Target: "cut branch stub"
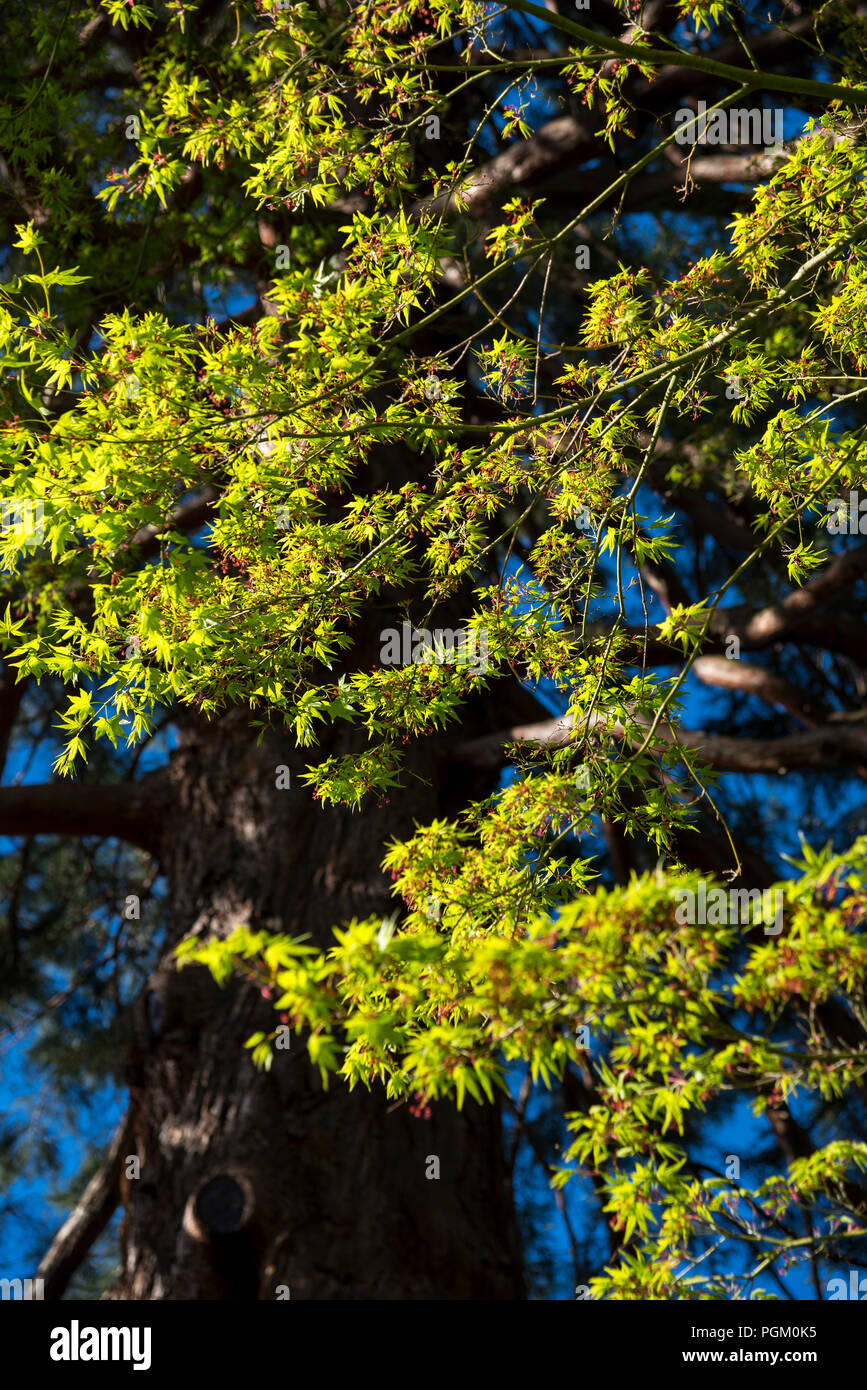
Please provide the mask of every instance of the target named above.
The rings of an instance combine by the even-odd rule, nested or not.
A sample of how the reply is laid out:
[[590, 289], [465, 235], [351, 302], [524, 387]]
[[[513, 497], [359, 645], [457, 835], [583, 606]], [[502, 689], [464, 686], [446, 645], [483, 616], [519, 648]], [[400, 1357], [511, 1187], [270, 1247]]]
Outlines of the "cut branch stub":
[[197, 1241], [211, 1273], [210, 1296], [220, 1300], [255, 1300], [259, 1295], [261, 1253], [259, 1235], [253, 1228], [252, 1221], [255, 1206], [252, 1185], [244, 1175], [236, 1171], [219, 1173], [208, 1178], [188, 1201], [184, 1217], [184, 1226], [187, 1233]]
[[244, 1229], [250, 1222], [254, 1207], [252, 1188], [246, 1178], [238, 1174], [222, 1173], [209, 1178], [189, 1201], [185, 1215], [184, 1225], [190, 1235], [199, 1240], [212, 1241], [216, 1238], [234, 1234]]

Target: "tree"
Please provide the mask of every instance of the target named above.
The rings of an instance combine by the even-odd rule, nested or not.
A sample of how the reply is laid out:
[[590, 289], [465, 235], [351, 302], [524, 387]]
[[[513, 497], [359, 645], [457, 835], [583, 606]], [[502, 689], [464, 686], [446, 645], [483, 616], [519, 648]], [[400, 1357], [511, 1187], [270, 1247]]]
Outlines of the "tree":
[[[521, 1298], [527, 1285], [510, 1182], [522, 1144], [561, 1187], [572, 1173], [593, 1197], [595, 1217], [578, 1235], [561, 1194], [580, 1290], [599, 1297], [739, 1297], [786, 1292], [786, 1262], [823, 1298], [832, 1272], [864, 1263], [864, 907], [865, 835], [850, 815], [783, 880], [772, 859], [762, 805], [724, 775], [795, 772], [791, 812], [808, 823], [817, 789], [864, 778], [865, 546], [858, 542], [866, 442], [857, 414], [867, 353], [862, 15], [844, 3], [765, 20], [751, 6], [649, 3], [625, 13], [597, 0], [585, 26], [568, 5], [372, 4], [69, 3], [64, 11], [28, 4], [5, 16], [2, 201], [9, 265], [3, 293], [5, 743], [57, 717], [55, 778], [0, 790], [0, 830], [24, 841], [10, 861], [7, 989], [12, 1013], [66, 967], [70, 996], [99, 1000], [104, 1028], [122, 1023], [129, 1110], [106, 1158], [42, 1261], [47, 1295], [58, 1296], [120, 1201], [124, 1204], [116, 1298]], [[84, 929], [68, 837], [84, 837], [102, 905]], [[750, 1154], [719, 1152], [718, 1128], [739, 1134], [747, 1099], [767, 1130]], [[691, 722], [696, 680], [732, 695], [705, 729]]]

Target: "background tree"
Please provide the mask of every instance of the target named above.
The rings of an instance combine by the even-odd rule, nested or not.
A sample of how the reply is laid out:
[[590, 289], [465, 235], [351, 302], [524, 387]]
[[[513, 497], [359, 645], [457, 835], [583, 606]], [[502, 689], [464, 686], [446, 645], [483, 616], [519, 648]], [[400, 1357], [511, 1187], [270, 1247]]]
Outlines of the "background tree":
[[[617, 7], [430, 5], [71, 4], [4, 11], [3, 234], [4, 728], [15, 784], [0, 790], [0, 829], [17, 840], [7, 862], [5, 1026], [33, 1028], [34, 1060], [61, 1082], [93, 1086], [121, 1065], [130, 1104], [111, 1148], [41, 1263], [48, 1296], [59, 1295], [122, 1200], [120, 1298], [513, 1298], [544, 1285], [544, 1249], [523, 1262], [512, 1192], [523, 1162], [575, 1164], [584, 1200], [560, 1195], [577, 1283], [607, 1297], [825, 1295], [830, 1269], [863, 1261], [863, 977], [861, 816], [854, 789], [863, 777], [864, 547], [842, 513], [862, 481], [865, 336], [862, 14], [850, 4], [764, 15], [730, 5]], [[769, 826], [782, 803], [776, 847], [792, 850], [833, 792], [832, 845], [786, 886], [785, 926], [676, 917], [677, 894], [711, 873], [753, 891], [780, 877]], [[729, 776], [783, 773], [791, 790], [781, 803]], [[706, 143], [681, 144], [687, 113], [711, 110]], [[784, 121], [785, 148], [766, 149], [761, 111]], [[31, 775], [50, 747], [55, 778]]]

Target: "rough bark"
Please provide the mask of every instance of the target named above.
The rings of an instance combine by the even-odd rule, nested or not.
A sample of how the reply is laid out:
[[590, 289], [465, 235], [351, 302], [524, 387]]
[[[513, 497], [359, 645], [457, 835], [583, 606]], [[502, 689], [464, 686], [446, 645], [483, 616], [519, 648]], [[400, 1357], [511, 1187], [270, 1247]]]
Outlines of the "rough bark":
[[[231, 716], [209, 729], [188, 727], [167, 771], [173, 794], [165, 805], [159, 852], [166, 879], [170, 918], [166, 954], [136, 1010], [130, 1079], [133, 1150], [141, 1160], [141, 1177], [126, 1184], [121, 1274], [112, 1296], [121, 1299], [272, 1299], [284, 1285], [293, 1299], [512, 1299], [523, 1295], [521, 1268], [496, 1109], [469, 1104], [464, 1114], [436, 1106], [429, 1121], [388, 1103], [383, 1094], [350, 1093], [338, 1082], [325, 1091], [309, 1062], [303, 1038], [293, 1035], [290, 1050], [277, 1052], [271, 1073], [256, 1072], [242, 1043], [262, 1023], [274, 1027], [274, 1013], [250, 986], [233, 983], [221, 991], [201, 967], [173, 970], [170, 948], [187, 933], [222, 934], [242, 922], [328, 941], [332, 926], [347, 918], [395, 908], [378, 865], [381, 845], [394, 834], [411, 832], [412, 817], [429, 819], [453, 792], [439, 782], [431, 753], [398, 803], [360, 815], [320, 809], [301, 785], [299, 757], [270, 737], [257, 749], [241, 717]], [[292, 789], [276, 789], [276, 766], [292, 767]], [[440, 1180], [425, 1177], [431, 1155], [440, 1158]]]

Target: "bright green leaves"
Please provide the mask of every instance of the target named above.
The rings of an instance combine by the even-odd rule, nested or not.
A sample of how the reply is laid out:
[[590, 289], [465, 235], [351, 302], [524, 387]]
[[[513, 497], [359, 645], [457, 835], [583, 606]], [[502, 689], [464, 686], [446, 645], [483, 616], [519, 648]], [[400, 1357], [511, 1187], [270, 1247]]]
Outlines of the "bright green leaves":
[[583, 342], [591, 348], [629, 344], [646, 331], [649, 307], [639, 295], [633, 292], [649, 282], [649, 275], [645, 272], [632, 273], [624, 270], [608, 279], [596, 281], [590, 288], [591, 301], [581, 331]]
[[312, 789], [314, 798], [324, 804], [348, 804], [357, 809], [366, 795], [372, 792], [380, 797], [391, 788], [398, 786], [401, 761], [400, 754], [389, 743], [370, 748], [361, 754], [328, 757], [302, 775]]
[[816, 326], [823, 339], [834, 348], [846, 354], [860, 374], [867, 370], [867, 266], [857, 266], [847, 271], [839, 291], [832, 296], [814, 314]]
[[527, 392], [529, 371], [535, 352], [534, 345], [529, 341], [517, 339], [505, 332], [500, 339], [495, 339], [489, 348], [482, 350], [479, 354], [480, 369], [486, 382], [492, 387], [503, 401], [507, 403], [523, 396]]
[[107, 11], [113, 22], [119, 23], [123, 29], [141, 27], [149, 30], [155, 13], [146, 5], [136, 0], [115, 0], [101, 0], [102, 7]]
[[770, 179], [756, 188], [751, 210], [736, 213], [733, 220], [733, 244], [738, 264], [753, 285], [774, 289], [779, 278], [786, 279], [789, 258], [795, 250], [802, 260], [836, 240], [865, 215], [867, 208], [867, 188], [864, 181], [867, 158], [863, 146], [846, 131], [845, 113], [826, 113], [818, 127], [812, 120], [808, 126], [809, 134], [800, 139]]
[[66, 741], [63, 752], [55, 762], [55, 771], [65, 772], [77, 756], [84, 755], [85, 747], [80, 732], [93, 718], [93, 698], [90, 690], [82, 690], [69, 699], [66, 711], [60, 715], [59, 724], [65, 733]]
[[719, 25], [722, 20], [733, 20], [733, 14], [739, 7], [731, 3], [731, 0], [700, 0], [678, 0], [678, 10], [684, 19], [691, 19], [698, 34], [702, 29], [710, 30]]
[[[106, 316], [99, 353], [79, 363], [59, 312], [81, 276], [45, 269], [5, 288], [0, 333], [26, 419], [6, 436], [12, 489], [44, 507], [45, 541], [57, 569], [50, 586], [31, 551], [4, 536], [2, 553], [26, 583], [32, 624], [10, 659], [31, 673], [115, 681], [133, 721], [151, 719], [160, 703], [178, 699], [209, 714], [242, 702], [260, 725], [281, 721], [308, 748], [337, 719], [358, 723], [373, 746], [314, 775], [323, 798], [358, 805], [366, 792], [383, 796], [399, 777], [396, 743], [444, 729], [490, 674], [457, 662], [358, 670], [352, 628], [384, 592], [413, 590], [422, 609], [452, 601], [467, 632], [485, 636], [491, 674], [508, 670], [569, 692], [580, 738], [567, 755], [594, 767], [595, 784], [577, 815], [622, 811], [620, 784], [636, 786], [655, 755], [674, 768], [659, 736], [629, 771], [610, 769], [643, 744], [667, 691], [625, 696], [615, 664], [627, 650], [616, 633], [590, 652], [611, 674], [584, 671], [597, 562], [614, 559], [621, 619], [630, 585], [623, 563], [664, 564], [674, 555], [667, 523], [653, 524], [627, 500], [623, 476], [643, 467], [648, 432], [720, 405], [739, 424], [821, 388], [828, 350], [859, 354], [862, 248], [828, 266], [834, 290], [809, 323], [803, 314], [763, 337], [741, 330], [750, 284], [770, 293], [825, 237], [851, 229], [862, 202], [863, 159], [851, 140], [828, 140], [825, 128], [803, 141], [735, 225], [732, 252], [712, 251], [665, 284], [626, 268], [591, 285], [587, 310], [551, 381], [539, 369], [548, 348], [510, 314], [492, 321], [471, 345], [484, 390], [505, 407], [488, 427], [466, 421], [459, 358], [412, 355], [411, 315], [429, 328], [442, 316], [438, 295], [456, 238], [416, 184], [450, 197], [473, 160], [441, 160], [439, 184], [425, 174], [426, 118], [436, 114], [425, 52], [451, 26], [473, 45], [485, 41], [483, 11], [441, 0], [431, 31], [419, 35], [415, 2], [378, 15], [346, 6], [336, 30], [311, 4], [272, 11], [214, 50], [221, 91], [199, 71], [181, 72], [176, 24], [120, 126], [135, 152], [126, 171], [103, 187], [102, 203], [120, 226], [119, 188], [161, 220], [196, 173], [233, 158], [248, 170], [244, 194], [261, 214], [342, 197], [340, 253], [319, 226], [296, 219], [274, 250], [270, 313], [253, 328], [195, 329], [154, 314]], [[799, 583], [821, 562], [822, 550], [796, 529], [808, 495], [821, 507], [841, 455], [794, 411], [736, 459], [764, 508], [756, 533], [791, 524], [778, 543]], [[510, 199], [487, 235], [485, 277], [509, 272], [516, 257], [534, 274], [557, 243], [546, 235], [542, 202]], [[629, 829], [665, 846], [682, 816], [678, 798], [647, 789]], [[560, 822], [566, 766], [546, 763], [525, 828]], [[59, 645], [56, 627], [82, 584], [95, 599], [91, 632]], [[610, 135], [618, 128], [625, 64], [600, 78]], [[46, 397], [81, 386], [75, 405], [45, 427]], [[695, 646], [678, 610], [661, 632], [690, 656]], [[393, 445], [406, 453], [387, 483], [365, 481]], [[17, 249], [40, 256], [45, 235], [21, 227]], [[460, 292], [487, 301], [468, 257]], [[525, 549], [516, 517], [535, 513], [542, 521]], [[202, 254], [222, 264], [221, 253], [199, 217]], [[91, 725], [110, 739], [118, 732], [110, 710]], [[188, 529], [183, 513], [201, 507], [199, 527]], [[502, 549], [515, 558], [494, 584]], [[597, 67], [588, 61], [577, 78], [592, 85]], [[121, 655], [133, 639], [141, 648], [132, 661]], [[525, 135], [512, 107], [513, 136]]]
[[[792, 1163], [785, 1179], [775, 1174], [746, 1193], [736, 1171], [697, 1179], [685, 1166], [682, 1131], [713, 1099], [728, 1094], [753, 1096], [758, 1106], [780, 1105], [806, 1087], [833, 1098], [867, 1077], [864, 1049], [828, 1037], [818, 1023], [798, 1045], [766, 1036], [764, 1016], [779, 1009], [795, 986], [808, 1003], [858, 996], [867, 979], [863, 942], [865, 846], [860, 840], [845, 856], [808, 853], [804, 877], [782, 886], [788, 925], [785, 937], [744, 941], [749, 924], [689, 924], [675, 905], [703, 887], [697, 877], [644, 876], [623, 889], [579, 897], [552, 919], [534, 915], [518, 936], [487, 928], [460, 887], [477, 873], [468, 839], [441, 821], [419, 831], [414, 845], [393, 847], [387, 863], [398, 872], [397, 888], [411, 909], [401, 926], [375, 919], [336, 930], [333, 949], [320, 955], [285, 938], [238, 931], [225, 943], [184, 942], [178, 956], [202, 961], [222, 980], [230, 959], [262, 986], [280, 1013], [308, 1035], [309, 1056], [325, 1075], [338, 1073], [352, 1085], [381, 1083], [394, 1098], [491, 1100], [510, 1063], [522, 1063], [539, 1083], [553, 1085], [567, 1063], [593, 1054], [595, 1101], [586, 1109], [567, 1116], [573, 1139], [554, 1181], [561, 1186], [577, 1170], [600, 1178], [607, 1212], [629, 1245], [594, 1286], [596, 1296], [731, 1297], [712, 1270], [684, 1278], [690, 1251], [722, 1236], [746, 1240], [759, 1262], [789, 1248], [796, 1259], [804, 1242], [788, 1241], [778, 1220], [813, 1202], [819, 1237], [858, 1218], [847, 1206], [846, 1182], [867, 1168], [867, 1144], [836, 1140]], [[249, 1042], [258, 1064], [267, 1064], [265, 1033]], [[845, 885], [845, 897], [830, 911], [826, 894]], [[489, 895], [474, 881], [476, 899]]]
[[686, 655], [700, 648], [701, 639], [706, 632], [708, 621], [705, 600], [700, 603], [688, 605], [673, 604], [665, 619], [658, 625], [659, 640], [679, 644]]
[[[606, 271], [598, 224], [551, 228], [557, 205], [485, 188], [478, 166], [527, 137], [526, 81], [493, 41], [492, 15], [471, 0], [280, 7], [270, 1], [199, 40], [188, 4], [174, 5], [97, 132], [81, 112], [80, 91], [46, 82], [54, 122], [79, 157], [88, 198], [54, 159], [36, 102], [26, 131], [5, 111], [10, 144], [33, 141], [27, 193], [47, 218], [17, 231], [24, 268], [0, 288], [4, 488], [39, 531], [3, 530], [4, 653], [17, 674], [63, 681], [61, 773], [75, 768], [97, 738], [134, 743], [175, 702], [209, 716], [240, 705], [257, 728], [282, 727], [311, 760], [296, 795], [356, 810], [427, 777], [428, 752], [454, 777], [493, 787], [493, 765], [509, 764], [502, 786], [455, 818], [421, 826], [386, 854], [401, 912], [344, 926], [327, 952], [250, 931], [181, 949], [224, 981], [236, 970], [265, 991], [324, 1079], [385, 1088], [394, 1100], [445, 1097], [458, 1105], [489, 1101], [519, 1066], [539, 1085], [555, 1085], [570, 1065], [593, 1073], [592, 1104], [575, 1116], [563, 1170], [600, 1178], [607, 1214], [629, 1245], [598, 1287], [605, 1297], [720, 1296], [712, 1277], [680, 1275], [697, 1241], [734, 1230], [768, 1250], [727, 1177], [700, 1181], [685, 1168], [684, 1147], [704, 1108], [739, 1095], [764, 1108], [811, 1090], [832, 1103], [863, 1081], [863, 1049], [832, 1046], [816, 1020], [825, 1007], [863, 993], [862, 868], [817, 856], [786, 896], [787, 934], [777, 940], [731, 925], [675, 922], [672, 873], [600, 893], [587, 841], [603, 828], [671, 856], [713, 778], [680, 732], [678, 692], [721, 598], [697, 591], [670, 515], [659, 521], [644, 489], [699, 499], [704, 508], [750, 499], [750, 519], [735, 538], [796, 584], [808, 581], [829, 553], [809, 528], [865, 477], [864, 439], [834, 409], [840, 392], [855, 401], [867, 355], [867, 285], [863, 236], [803, 271], [867, 212], [864, 147], [837, 113], [794, 145], [733, 219], [731, 243], [686, 262]], [[594, 128], [613, 146], [630, 126], [626, 76], [647, 70], [639, 43], [627, 63], [604, 62], [602, 49], [545, 55], [546, 79], [587, 97]], [[201, 293], [236, 288], [240, 267], [268, 306], [263, 318], [193, 328]], [[563, 718], [538, 739], [514, 732], [521, 718], [493, 682], [553, 691]], [[794, 1172], [801, 1194], [827, 1193], [862, 1157], [851, 1145]], [[684, 581], [641, 631], [654, 569]], [[455, 91], [426, 62], [435, 46], [468, 59]], [[112, 1], [102, 8], [124, 25], [148, 27], [149, 8]], [[430, 649], [387, 654], [403, 626], [428, 632]], [[483, 692], [495, 722], [474, 737], [461, 724]], [[277, 1028], [248, 1040], [257, 1066], [277, 1060]], [[724, 543], [697, 556], [695, 568], [723, 585]], [[807, 1021], [794, 1046], [773, 1031], [788, 1009]], [[464, 99], [486, 89], [483, 120], [468, 130]], [[680, 7], [703, 25], [724, 16], [716, 3]], [[53, 25], [39, 22], [36, 51], [51, 52]], [[673, 680], [655, 674], [659, 656], [685, 667]], [[97, 331], [87, 350], [75, 330], [86, 323]], [[789, 1201], [771, 1181], [766, 1202]]]
[[40, 245], [44, 245], [44, 238], [32, 223], [15, 225], [15, 230], [18, 235], [18, 239], [12, 243], [14, 247], [20, 249], [26, 255], [37, 250]]
[[485, 238], [485, 255], [494, 262], [523, 254], [530, 250], [533, 242], [540, 234], [535, 221], [535, 214], [542, 200], [529, 201], [515, 198], [504, 204], [505, 221], [491, 228]]

